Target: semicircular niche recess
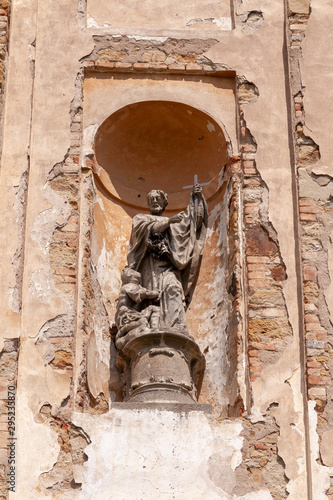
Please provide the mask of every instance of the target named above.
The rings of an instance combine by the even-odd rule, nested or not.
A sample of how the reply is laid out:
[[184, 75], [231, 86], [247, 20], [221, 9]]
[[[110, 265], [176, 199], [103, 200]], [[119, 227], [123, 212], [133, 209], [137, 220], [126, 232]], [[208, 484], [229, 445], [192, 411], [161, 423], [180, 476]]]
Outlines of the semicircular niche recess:
[[190, 190], [182, 187], [193, 184], [194, 174], [198, 174], [199, 183], [209, 183], [203, 188], [207, 200], [215, 194], [221, 183], [220, 173], [227, 160], [227, 147], [225, 137], [219, 124], [207, 114], [197, 109], [179, 102], [163, 101], [146, 101], [129, 105], [119, 110], [107, 118], [98, 129], [95, 139], [95, 155], [99, 178], [111, 196], [129, 205], [146, 208], [146, 195], [152, 189], [162, 189], [169, 194], [169, 210], [177, 210], [187, 206]]

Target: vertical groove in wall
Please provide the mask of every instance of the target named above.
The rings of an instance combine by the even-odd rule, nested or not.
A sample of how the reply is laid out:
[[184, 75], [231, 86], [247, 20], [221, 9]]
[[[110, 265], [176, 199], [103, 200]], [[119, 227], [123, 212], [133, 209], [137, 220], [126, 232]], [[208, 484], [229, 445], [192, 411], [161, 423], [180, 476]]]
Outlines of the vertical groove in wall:
[[245, 390], [246, 398], [244, 402], [246, 412], [249, 416], [251, 409], [251, 388], [249, 372], [248, 353], [248, 338], [247, 334], [248, 326], [247, 282], [246, 276], [247, 276], [246, 254], [245, 249], [244, 226], [244, 203], [242, 193], [243, 185], [241, 184], [238, 191], [239, 201], [239, 206], [240, 208], [239, 213], [238, 226], [240, 246], [241, 279], [241, 284], [242, 296], [240, 309], [242, 317], [242, 321], [243, 343], [244, 341], [243, 351], [244, 357], [243, 362], [243, 366], [245, 382]]
[[290, 161], [292, 185], [293, 213], [295, 233], [295, 256], [297, 287], [298, 318], [299, 324], [300, 359], [301, 363], [301, 387], [303, 399], [305, 442], [306, 465], [307, 479], [307, 499], [312, 500], [312, 481], [311, 458], [308, 408], [307, 399], [306, 366], [306, 353], [305, 342], [304, 319], [303, 286], [303, 278], [301, 258], [301, 251], [300, 240], [301, 236], [299, 220], [299, 196], [296, 167], [296, 147], [294, 131], [295, 129], [295, 121], [293, 109], [293, 98], [291, 88], [291, 80], [292, 78], [290, 64], [290, 41], [288, 19], [288, 0], [284, 0], [285, 12], [284, 49], [285, 78], [286, 96], [286, 101], [289, 119], [288, 121]]
[[[35, 40], [29, 47], [33, 54], [30, 65], [30, 92], [27, 96], [28, 105], [30, 105], [29, 114], [29, 134], [26, 153], [26, 169], [22, 172], [22, 166], [18, 164], [16, 173], [21, 173], [18, 184], [11, 187], [15, 192], [14, 210], [16, 210], [16, 222], [18, 235], [17, 239], [18, 245], [11, 261], [16, 274], [15, 313], [22, 314], [22, 293], [26, 234], [26, 214], [28, 194], [28, 188], [30, 165], [30, 148], [32, 131], [33, 100], [35, 76], [34, 44]], [[4, 2], [0, 1], [0, 37], [5, 39], [0, 42], [1, 53], [0, 62], [1, 94], [0, 98], [1, 102], [0, 108], [1, 148], [0, 155], [2, 159], [7, 98], [8, 76], [10, 70], [10, 50], [14, 36], [12, 28], [13, 24], [12, 19], [15, 15], [12, 2]], [[20, 315], [20, 325], [14, 338], [6, 329], [3, 333], [4, 340], [3, 349], [0, 354], [3, 373], [3, 378], [7, 378], [8, 387], [16, 387], [10, 393], [17, 393], [20, 341], [19, 335], [22, 330], [22, 315]], [[0, 499], [8, 498], [9, 490], [9, 448], [7, 448], [7, 460], [1, 464], [5, 470], [5, 477], [0, 477]], [[8, 443], [8, 428], [0, 433], [6, 435], [6, 442]], [[38, 14], [38, 7], [33, 20], [35, 28]], [[7, 400], [2, 398], [2, 406], [8, 407]], [[18, 419], [17, 410], [15, 423]], [[7, 27], [2, 26], [7, 22]], [[1, 463], [4, 458], [2, 454]], [[1, 389], [7, 390], [7, 387]]]
[[[248, 294], [246, 251], [244, 220], [244, 206], [243, 191], [244, 185], [243, 168], [242, 159], [241, 161], [241, 167], [242, 173], [241, 182], [238, 188], [238, 205], [239, 209], [238, 226], [240, 249], [240, 263], [241, 299], [240, 312], [242, 316], [242, 326], [243, 352], [244, 356], [243, 363], [243, 367], [245, 387], [245, 393], [244, 408], [247, 415], [250, 415], [251, 411], [252, 396], [248, 357], [248, 304], [247, 300]], [[238, 152], [241, 152], [242, 148], [241, 144], [240, 121], [240, 105], [238, 91], [238, 86], [236, 83], [235, 88], [236, 110], [236, 124], [237, 136]], [[233, 0], [233, 9], [235, 12], [235, 6]]]

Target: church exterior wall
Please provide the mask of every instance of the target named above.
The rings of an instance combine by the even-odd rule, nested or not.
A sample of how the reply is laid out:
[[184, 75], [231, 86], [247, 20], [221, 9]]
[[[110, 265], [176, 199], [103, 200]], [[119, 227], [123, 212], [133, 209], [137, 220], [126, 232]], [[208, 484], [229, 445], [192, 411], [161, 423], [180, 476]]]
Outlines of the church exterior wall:
[[[42, 498], [247, 499], [333, 499], [332, 320], [332, 162], [330, 125], [333, 76], [333, 41], [329, 21], [332, 8], [329, 0], [237, 0], [185, 6], [169, 0], [168, 16], [161, 17], [148, 2], [135, 3], [132, 19], [128, 6], [125, 17], [121, 3], [90, 0], [13, 0], [0, 2], [1, 178], [1, 336], [0, 498]], [[220, 349], [223, 336], [224, 361], [209, 370], [199, 403], [213, 403], [213, 415], [200, 410], [174, 411], [161, 406], [152, 409], [123, 407], [111, 328], [114, 319], [111, 314], [120, 283], [120, 270], [125, 262], [131, 219], [138, 207], [125, 210], [108, 195], [105, 174], [99, 177], [94, 150], [94, 137], [102, 122], [120, 108], [145, 100], [179, 101], [206, 113], [219, 123], [227, 140], [227, 157], [220, 195], [210, 206], [220, 208], [216, 219], [211, 212], [208, 260], [216, 258], [215, 286], [204, 276], [198, 285], [210, 290], [210, 304], [223, 320], [214, 322], [202, 308], [202, 295], [195, 303], [202, 322], [211, 321], [209, 343], [201, 336], [194, 311], [188, 314], [202, 349]], [[8, 421], [15, 401], [15, 435], [9, 434]], [[211, 81], [228, 82], [214, 87]]]

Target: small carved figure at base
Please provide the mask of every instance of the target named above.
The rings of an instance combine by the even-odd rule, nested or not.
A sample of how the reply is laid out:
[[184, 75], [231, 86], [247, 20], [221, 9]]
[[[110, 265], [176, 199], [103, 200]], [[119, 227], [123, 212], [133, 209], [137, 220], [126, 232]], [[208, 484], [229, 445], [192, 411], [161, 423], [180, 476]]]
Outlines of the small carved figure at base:
[[115, 321], [118, 331], [116, 337], [116, 341], [125, 335], [131, 330], [139, 328], [155, 328], [159, 325], [160, 311], [159, 306], [152, 304], [140, 311], [140, 304], [146, 299], [155, 300], [159, 300], [159, 291], [155, 290], [149, 290], [140, 285], [141, 277], [140, 273], [127, 267], [123, 270], [121, 278], [122, 283], [115, 316]]

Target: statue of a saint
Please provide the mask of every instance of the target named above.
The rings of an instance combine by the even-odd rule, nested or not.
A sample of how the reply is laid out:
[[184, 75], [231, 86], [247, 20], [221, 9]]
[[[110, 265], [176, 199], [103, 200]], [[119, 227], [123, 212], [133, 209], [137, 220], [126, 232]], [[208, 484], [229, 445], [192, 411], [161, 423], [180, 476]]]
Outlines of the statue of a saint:
[[[191, 298], [197, 277], [200, 260], [200, 256], [205, 240], [207, 224], [207, 205], [203, 195], [201, 186], [197, 183], [193, 188], [186, 212], [181, 212], [169, 218], [162, 215], [168, 203], [167, 194], [160, 190], [154, 190], [149, 193], [147, 198], [150, 214], [138, 214], [133, 219], [132, 230], [128, 252], [128, 267], [141, 274], [141, 287], [154, 293], [159, 292], [159, 327], [175, 329], [183, 333], [187, 333], [185, 310]], [[140, 305], [140, 312], [156, 303], [156, 298], [143, 300]], [[155, 325], [149, 325], [150, 329], [157, 326], [155, 321]]]
[[205, 367], [205, 359], [198, 346], [188, 333], [185, 312], [191, 298], [199, 270], [200, 256], [205, 240], [207, 224], [207, 207], [200, 184], [194, 184], [187, 210], [169, 218], [162, 215], [168, 203], [167, 194], [160, 190], [154, 190], [149, 193], [147, 198], [150, 214], [139, 214], [134, 217], [128, 252], [128, 266], [122, 271], [122, 283], [115, 316], [115, 322], [117, 330], [116, 345], [118, 349], [117, 366], [123, 378], [124, 401], [144, 403], [151, 402], [192, 403], [197, 401]]

